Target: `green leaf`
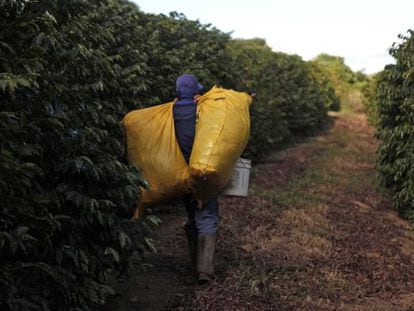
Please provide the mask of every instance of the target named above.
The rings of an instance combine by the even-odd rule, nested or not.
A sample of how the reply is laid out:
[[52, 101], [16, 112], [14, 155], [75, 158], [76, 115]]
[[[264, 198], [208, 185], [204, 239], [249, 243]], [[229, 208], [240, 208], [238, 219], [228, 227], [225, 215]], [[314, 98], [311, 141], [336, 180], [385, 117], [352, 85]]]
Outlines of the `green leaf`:
[[16, 81], [18, 85], [25, 87], [30, 87], [31, 85], [30, 81], [28, 81], [28, 80], [21, 77], [19, 79], [18, 77]]
[[129, 237], [125, 232], [121, 231], [120, 230], [118, 237], [119, 243], [122, 249], [124, 249], [127, 245], [131, 243], [131, 241]]
[[115, 250], [112, 248], [109, 247], [105, 249], [105, 253], [103, 254], [107, 255], [111, 255], [113, 259], [117, 262], [119, 262], [120, 258], [119, 253]]
[[152, 252], [156, 253], [157, 251], [154, 244], [154, 240], [150, 238], [146, 237], [145, 236], [144, 241], [147, 246]]
[[149, 215], [145, 218], [146, 220], [146, 221], [152, 224], [157, 227], [159, 227], [160, 224], [162, 224], [162, 220], [158, 217], [154, 215]]

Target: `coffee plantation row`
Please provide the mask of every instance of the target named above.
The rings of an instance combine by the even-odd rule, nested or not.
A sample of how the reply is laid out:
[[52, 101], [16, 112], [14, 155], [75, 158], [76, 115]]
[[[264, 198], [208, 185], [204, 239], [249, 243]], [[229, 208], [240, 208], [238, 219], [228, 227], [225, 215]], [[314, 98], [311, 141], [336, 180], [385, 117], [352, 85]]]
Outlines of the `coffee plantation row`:
[[390, 52], [397, 64], [387, 65], [383, 71], [376, 76], [374, 87], [376, 91], [375, 119], [377, 120], [378, 134], [380, 141], [377, 166], [379, 171], [380, 180], [383, 186], [390, 190], [393, 200], [401, 215], [414, 222], [414, 107], [414, 40], [413, 31], [409, 31], [406, 36], [400, 35], [401, 42], [394, 45]]
[[252, 119], [251, 140], [245, 153], [247, 157], [257, 160], [297, 138], [319, 130], [326, 123], [328, 107], [338, 106], [338, 97], [329, 77], [317, 63], [306, 62], [297, 56], [273, 52], [262, 39], [236, 40], [212, 26], [189, 20], [182, 15], [174, 13], [170, 16], [146, 14], [131, 3], [121, 0], [40, 0], [34, 1], [6, 0], [0, 2], [0, 145], [0, 187], [2, 202], [0, 209], [0, 310], [87, 310], [103, 304], [114, 292], [112, 285], [114, 277], [142, 264], [140, 255], [147, 245], [145, 235], [151, 223], [151, 217], [134, 224], [128, 220], [139, 194], [138, 187], [144, 183], [137, 168], [128, 166], [124, 138], [120, 120], [130, 110], [166, 102], [174, 98], [175, 78], [183, 72], [193, 72], [207, 88], [217, 85], [242, 91], [254, 91], [258, 94], [251, 109]]

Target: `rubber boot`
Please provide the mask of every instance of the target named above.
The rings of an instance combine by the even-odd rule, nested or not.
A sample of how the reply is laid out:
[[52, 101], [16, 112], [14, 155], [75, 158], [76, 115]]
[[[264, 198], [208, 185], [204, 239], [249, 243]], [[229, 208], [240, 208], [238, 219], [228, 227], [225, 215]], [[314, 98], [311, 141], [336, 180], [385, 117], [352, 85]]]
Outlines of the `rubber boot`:
[[201, 285], [209, 283], [214, 279], [214, 258], [216, 239], [216, 234], [209, 234], [205, 235], [198, 235], [197, 261], [198, 283]]
[[193, 270], [196, 271], [197, 269], [197, 251], [198, 239], [197, 234], [194, 230], [190, 225], [185, 225], [184, 227], [187, 239], [188, 246], [191, 263]]

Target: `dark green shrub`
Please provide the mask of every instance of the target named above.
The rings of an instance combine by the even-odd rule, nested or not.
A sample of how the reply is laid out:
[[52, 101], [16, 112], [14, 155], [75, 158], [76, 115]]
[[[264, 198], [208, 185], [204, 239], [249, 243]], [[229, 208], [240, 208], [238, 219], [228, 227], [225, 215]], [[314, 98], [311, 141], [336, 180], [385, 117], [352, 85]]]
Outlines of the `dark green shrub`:
[[271, 151], [284, 145], [298, 136], [305, 136], [314, 129], [320, 128], [326, 119], [326, 108], [324, 102], [323, 92], [320, 88], [310, 69], [309, 65], [297, 56], [273, 52], [261, 38], [251, 40], [232, 40], [227, 47], [228, 55], [225, 85], [238, 90], [257, 92], [257, 96], [251, 107], [252, 131], [250, 140], [246, 152], [246, 156], [256, 159], [263, 158]]
[[[370, 81], [367, 75], [360, 71], [354, 73], [351, 68], [345, 64], [344, 59], [341, 57], [324, 54], [320, 54], [310, 62], [312, 66], [314, 74], [318, 81], [320, 86], [323, 90], [326, 98], [325, 101], [327, 104], [329, 110], [336, 111], [342, 110], [350, 112], [361, 112], [364, 110], [363, 103], [364, 100], [362, 90]], [[335, 94], [331, 94], [333, 89]]]
[[374, 126], [377, 126], [378, 122], [377, 100], [376, 96], [377, 96], [378, 81], [380, 73], [368, 78], [367, 82], [363, 85], [361, 90], [363, 95], [362, 100], [363, 100], [364, 110], [367, 116], [369, 123]]
[[147, 15], [147, 20], [145, 25], [146, 41], [148, 45], [149, 53], [148, 65], [152, 69], [147, 74], [147, 78], [151, 80], [151, 84], [148, 90], [151, 95], [156, 96], [148, 105], [170, 101], [175, 97], [175, 80], [180, 74], [190, 72], [196, 75], [207, 89], [211, 88], [215, 84], [220, 83], [220, 78], [223, 73], [223, 59], [227, 42], [230, 40], [229, 36], [208, 25], [203, 25], [199, 22], [186, 19], [184, 15], [176, 13], [171, 13], [170, 16], [158, 15]]
[[378, 136], [380, 140], [380, 144], [378, 152], [378, 167], [382, 184], [389, 189], [393, 195], [395, 204], [402, 215], [414, 221], [414, 129], [413, 125], [414, 115], [414, 40], [413, 31], [409, 31], [407, 36], [400, 36], [401, 44], [394, 44], [389, 53], [396, 59], [396, 65], [387, 65], [383, 72], [379, 76], [379, 80], [377, 88], [378, 92], [377, 98], [378, 102]]
[[[139, 78], [142, 71], [136, 65], [142, 63], [142, 54], [118, 49], [118, 31], [122, 31], [121, 22], [130, 9], [125, 10], [124, 3], [115, 1], [8, 1], [0, 2], [0, 129], [0, 189], [2, 200], [0, 211], [0, 309], [27, 310], [89, 309], [93, 305], [102, 304], [113, 291], [109, 284], [109, 276], [126, 265], [134, 249], [131, 240], [124, 230], [121, 222], [137, 198], [137, 186], [140, 180], [136, 170], [127, 166], [120, 118], [127, 109], [124, 100], [135, 96], [138, 87], [145, 88]], [[103, 16], [108, 24], [102, 24]]]
[[340, 101], [338, 97], [335, 92], [335, 87], [333, 83], [332, 78], [327, 70], [316, 61], [310, 61], [309, 64], [311, 67], [312, 72], [318, 84], [319, 89], [321, 90], [324, 97], [324, 101], [326, 108], [330, 111], [340, 111]]

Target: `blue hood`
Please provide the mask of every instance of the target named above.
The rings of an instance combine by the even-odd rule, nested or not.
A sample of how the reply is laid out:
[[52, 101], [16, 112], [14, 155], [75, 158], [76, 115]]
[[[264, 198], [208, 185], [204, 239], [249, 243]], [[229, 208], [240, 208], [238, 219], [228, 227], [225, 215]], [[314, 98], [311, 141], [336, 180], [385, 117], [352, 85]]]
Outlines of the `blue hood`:
[[177, 78], [176, 85], [176, 91], [178, 99], [189, 99], [193, 100], [193, 95], [198, 94], [203, 90], [203, 86], [199, 83], [197, 78], [194, 75], [190, 74], [184, 74]]

